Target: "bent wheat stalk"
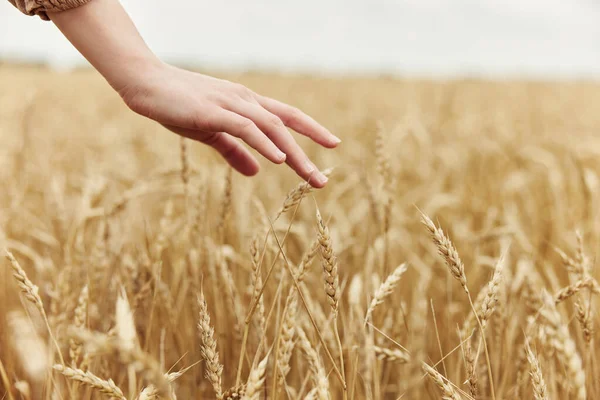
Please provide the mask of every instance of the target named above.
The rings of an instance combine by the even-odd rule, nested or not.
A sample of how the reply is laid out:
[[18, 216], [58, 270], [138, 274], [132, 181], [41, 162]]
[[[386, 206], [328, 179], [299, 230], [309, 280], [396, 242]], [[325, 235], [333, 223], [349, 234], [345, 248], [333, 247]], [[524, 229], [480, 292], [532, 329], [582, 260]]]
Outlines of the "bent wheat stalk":
[[432, 220], [425, 214], [419, 210], [422, 217], [422, 222], [430, 233], [439, 253], [444, 259], [451, 273], [460, 283], [467, 295], [468, 301], [477, 321], [481, 334], [481, 338], [483, 342], [486, 359], [489, 380], [492, 399], [495, 400], [495, 390], [492, 371], [492, 366], [489, 354], [487, 343], [485, 336], [484, 328], [478, 315], [468, 288], [464, 265], [459, 256], [458, 252], [451, 241], [440, 228], [436, 227]]

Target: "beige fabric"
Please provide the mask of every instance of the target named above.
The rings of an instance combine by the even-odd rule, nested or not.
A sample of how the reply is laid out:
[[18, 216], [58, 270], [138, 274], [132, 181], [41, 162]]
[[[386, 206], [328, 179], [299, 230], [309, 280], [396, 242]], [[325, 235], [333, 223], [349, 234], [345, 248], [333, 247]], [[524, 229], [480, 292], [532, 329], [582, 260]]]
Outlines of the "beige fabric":
[[37, 15], [45, 20], [49, 20], [47, 12], [56, 12], [65, 11], [82, 5], [87, 3], [92, 0], [9, 0], [14, 6], [27, 15]]

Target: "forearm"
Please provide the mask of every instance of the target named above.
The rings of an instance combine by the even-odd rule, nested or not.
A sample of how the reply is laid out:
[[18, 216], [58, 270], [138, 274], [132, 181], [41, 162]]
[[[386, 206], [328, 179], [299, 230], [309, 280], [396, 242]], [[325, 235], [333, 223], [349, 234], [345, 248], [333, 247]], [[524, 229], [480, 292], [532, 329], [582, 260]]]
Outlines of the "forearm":
[[160, 62], [145, 43], [134, 24], [118, 0], [95, 0], [83, 6], [68, 11], [53, 13], [47, 13], [49, 17], [75, 47], [105, 78], [115, 90], [120, 91], [144, 69], [160, 64]]

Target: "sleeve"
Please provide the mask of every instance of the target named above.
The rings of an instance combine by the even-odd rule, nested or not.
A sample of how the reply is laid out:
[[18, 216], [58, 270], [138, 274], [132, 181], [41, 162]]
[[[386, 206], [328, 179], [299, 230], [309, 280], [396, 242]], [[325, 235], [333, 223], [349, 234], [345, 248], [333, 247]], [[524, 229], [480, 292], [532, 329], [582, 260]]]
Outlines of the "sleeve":
[[56, 12], [65, 11], [85, 4], [92, 0], [8, 0], [12, 4], [22, 12], [28, 15], [38, 15], [44, 20], [49, 20], [47, 12]]

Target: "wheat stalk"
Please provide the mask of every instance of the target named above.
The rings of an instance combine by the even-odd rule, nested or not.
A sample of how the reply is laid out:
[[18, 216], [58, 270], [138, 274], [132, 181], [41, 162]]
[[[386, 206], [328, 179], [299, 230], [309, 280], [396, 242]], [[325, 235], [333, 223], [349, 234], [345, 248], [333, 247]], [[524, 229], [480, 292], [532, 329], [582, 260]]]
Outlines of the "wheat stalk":
[[468, 287], [464, 265], [459, 256], [458, 252], [448, 237], [446, 236], [441, 228], [437, 228], [430, 218], [421, 211], [422, 222], [430, 233], [440, 255], [444, 258], [452, 276], [459, 281], [468, 298], [471, 309], [475, 316], [481, 333], [481, 340], [483, 341], [488, 371], [488, 375], [490, 383], [492, 399], [495, 400], [495, 390], [488, 347], [485, 336], [483, 324], [477, 314], [477, 311], [473, 303]]
[[[328, 228], [325, 224], [317, 207], [316, 212], [318, 231], [318, 240], [320, 244], [322, 260], [323, 272], [327, 297], [333, 313], [333, 328], [338, 347], [340, 367], [342, 379], [346, 383], [345, 367], [343, 348], [338, 327], [338, 318], [340, 293], [339, 284], [339, 278], [336, 258], [333, 251], [332, 240]], [[347, 399], [347, 387], [344, 383], [344, 390], [343, 395], [345, 400]]]

